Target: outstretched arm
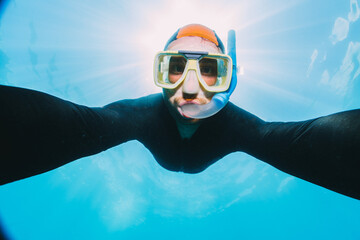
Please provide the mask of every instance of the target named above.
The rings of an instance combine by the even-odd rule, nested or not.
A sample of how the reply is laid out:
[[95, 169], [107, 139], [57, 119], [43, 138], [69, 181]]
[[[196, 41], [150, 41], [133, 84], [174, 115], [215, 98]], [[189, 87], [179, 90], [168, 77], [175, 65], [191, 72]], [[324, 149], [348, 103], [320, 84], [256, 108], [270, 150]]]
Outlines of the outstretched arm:
[[160, 94], [133, 100], [124, 100], [113, 103], [102, 108], [91, 108], [79, 105], [39, 92], [19, 88], [0, 86], [0, 141], [0, 184], [6, 183], [45, 172], [82, 157], [98, 153], [118, 144], [134, 139], [141, 141], [152, 153], [159, 164], [169, 170], [191, 173], [201, 172], [213, 163], [230, 153], [236, 151], [243, 151], [287, 173], [348, 196], [360, 199], [360, 110], [349, 111], [302, 122], [280, 123], [268, 123], [230, 103], [218, 114], [204, 121], [192, 138], [187, 140], [181, 139], [175, 123], [166, 108]]
[[261, 136], [264, 149], [259, 156], [263, 157], [266, 162], [286, 172], [316, 184], [332, 190], [355, 198], [360, 199], [360, 110], [353, 110], [339, 113], [303, 122], [293, 123], [267, 123], [261, 129]]
[[227, 109], [227, 114], [233, 126], [235, 125], [232, 136], [237, 136], [236, 143], [240, 150], [244, 151], [265, 162], [285, 172], [342, 194], [355, 198], [360, 199], [360, 110], [355, 110], [343, 112], [306, 121], [282, 123], [283, 122], [265, 122], [253, 115], [233, 105]]
[[116, 145], [136, 138], [138, 133], [142, 131], [141, 127], [143, 127], [141, 115], [151, 106], [150, 101], [153, 96], [135, 100], [123, 100], [101, 108], [91, 108], [75, 104], [40, 92], [19, 88], [4, 86], [0, 86], [0, 180], [0, 184], [6, 183], [45, 172], [82, 157], [98, 153]]

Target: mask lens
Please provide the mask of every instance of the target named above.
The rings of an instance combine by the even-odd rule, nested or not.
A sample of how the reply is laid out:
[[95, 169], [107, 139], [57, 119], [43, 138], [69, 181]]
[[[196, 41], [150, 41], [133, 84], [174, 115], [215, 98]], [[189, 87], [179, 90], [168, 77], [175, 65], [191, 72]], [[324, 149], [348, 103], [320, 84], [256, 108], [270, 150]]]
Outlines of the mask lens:
[[207, 57], [203, 58], [199, 61], [199, 66], [202, 78], [208, 86], [212, 86], [216, 84], [218, 72], [217, 61], [216, 59], [206, 58]]
[[171, 57], [170, 58], [169, 65], [168, 78], [170, 83], [176, 83], [181, 77], [183, 75], [186, 64], [186, 59], [182, 56], [173, 56]]
[[155, 81], [158, 86], [165, 88], [173, 88], [177, 86], [176, 84], [182, 76], [183, 75], [186, 64], [186, 60], [183, 56], [175, 54], [158, 54], [155, 60], [155, 67], [154, 71], [155, 75]]
[[201, 74], [201, 76], [205, 84], [213, 91], [217, 91], [217, 89], [222, 89], [229, 85], [231, 76], [229, 73], [229, 69], [231, 69], [231, 63], [228, 58], [222, 57], [203, 57], [199, 62], [199, 66]]

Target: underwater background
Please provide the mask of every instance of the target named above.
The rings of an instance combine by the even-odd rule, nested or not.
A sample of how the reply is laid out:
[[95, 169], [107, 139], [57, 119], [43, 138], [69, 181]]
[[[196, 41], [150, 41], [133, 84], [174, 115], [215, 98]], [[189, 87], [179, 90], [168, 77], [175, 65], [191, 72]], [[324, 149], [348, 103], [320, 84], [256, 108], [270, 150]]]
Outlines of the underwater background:
[[[237, 59], [241, 69], [236, 90], [231, 97], [232, 102], [267, 121], [298, 121], [360, 107], [360, 0], [277, 0], [229, 1], [197, 0], [169, 1], [61, 0], [10, 0], [0, 2], [0, 84], [35, 89], [82, 105], [101, 106], [124, 98], [135, 98], [162, 91], [153, 85], [152, 66], [155, 53], [162, 49], [168, 39], [179, 27], [191, 23], [201, 23], [215, 30], [225, 44], [228, 29], [235, 29], [237, 38]], [[238, 152], [227, 156], [201, 173], [193, 175], [168, 171], [160, 167], [146, 148], [137, 141], [131, 141], [90, 157], [86, 157], [44, 174], [0, 186], [0, 217], [3, 227], [11, 239], [157, 239], [360, 239], [360, 202], [284, 173], [244, 153]]]

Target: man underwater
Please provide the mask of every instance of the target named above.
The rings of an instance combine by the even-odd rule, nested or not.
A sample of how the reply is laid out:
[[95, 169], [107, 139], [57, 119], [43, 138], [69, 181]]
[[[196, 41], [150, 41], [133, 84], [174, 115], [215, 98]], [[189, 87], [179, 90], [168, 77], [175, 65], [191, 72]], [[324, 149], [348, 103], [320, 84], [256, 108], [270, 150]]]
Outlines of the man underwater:
[[360, 110], [347, 111], [306, 121], [285, 123], [277, 122], [266, 122], [228, 102], [230, 96], [236, 85], [236, 64], [235, 50], [230, 50], [229, 55], [224, 54], [224, 47], [221, 41], [213, 31], [202, 25], [192, 24], [179, 29], [169, 40], [164, 51], [158, 53], [155, 59], [154, 70], [155, 83], [163, 89], [163, 94], [155, 94], [137, 99], [117, 101], [101, 108], [91, 108], [79, 105], [36, 91], [0, 85], [1, 122], [0, 126], [1, 140], [0, 185], [48, 171], [85, 156], [95, 154], [127, 141], [136, 139], [149, 149], [158, 163], [169, 171], [181, 171], [187, 173], [198, 173], [228, 154], [237, 151], [243, 151], [287, 173], [345, 195], [360, 199]]

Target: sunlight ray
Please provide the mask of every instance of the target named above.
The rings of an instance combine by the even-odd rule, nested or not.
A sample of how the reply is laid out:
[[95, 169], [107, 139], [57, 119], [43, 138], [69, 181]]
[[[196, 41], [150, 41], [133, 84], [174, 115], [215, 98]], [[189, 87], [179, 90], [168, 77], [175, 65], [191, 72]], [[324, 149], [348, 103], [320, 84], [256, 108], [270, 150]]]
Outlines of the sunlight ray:
[[[244, 29], [264, 21], [290, 9], [296, 6], [305, 0], [298, 0], [296, 1], [289, 1], [285, 3], [277, 5], [270, 5], [273, 6], [277, 6], [277, 8], [270, 8], [270, 9], [265, 6], [266, 1], [251, 2], [253, 3], [246, 5], [249, 9], [260, 9], [257, 7], [253, 5], [256, 5], [261, 6], [261, 9], [265, 10], [261, 12], [256, 17], [245, 22], [239, 23], [237, 29], [240, 30]], [[252, 12], [253, 13], [249, 16], [255, 16], [257, 15]]]

